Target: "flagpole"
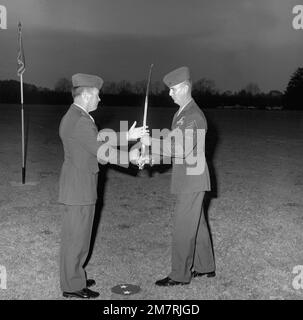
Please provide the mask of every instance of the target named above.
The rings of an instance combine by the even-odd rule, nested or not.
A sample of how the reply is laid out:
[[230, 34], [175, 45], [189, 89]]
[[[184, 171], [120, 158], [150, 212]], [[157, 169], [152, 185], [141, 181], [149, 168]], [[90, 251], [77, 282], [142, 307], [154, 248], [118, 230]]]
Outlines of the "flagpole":
[[20, 21], [19, 20], [18, 27], [18, 55], [17, 59], [18, 67], [17, 73], [20, 78], [20, 95], [21, 111], [21, 115], [22, 137], [22, 184], [25, 184], [25, 172], [26, 174], [25, 167], [25, 144], [24, 123], [24, 111], [23, 90], [23, 74], [25, 70], [25, 60], [22, 42], [22, 26]]
[[21, 182], [22, 183], [13, 181], [10, 183], [14, 186], [36, 185], [38, 183], [33, 181], [25, 183], [26, 173], [26, 160], [25, 139], [25, 135], [24, 112], [24, 108], [23, 85], [23, 74], [25, 70], [25, 59], [22, 42], [22, 26], [20, 21], [19, 20], [18, 27], [18, 45], [17, 68], [17, 76], [20, 77], [20, 93], [21, 115], [21, 120], [22, 142], [22, 177]]
[[24, 135], [24, 114], [23, 97], [23, 73], [21, 73], [20, 76], [20, 82], [21, 100], [21, 113], [22, 131], [22, 184], [25, 184], [25, 150]]

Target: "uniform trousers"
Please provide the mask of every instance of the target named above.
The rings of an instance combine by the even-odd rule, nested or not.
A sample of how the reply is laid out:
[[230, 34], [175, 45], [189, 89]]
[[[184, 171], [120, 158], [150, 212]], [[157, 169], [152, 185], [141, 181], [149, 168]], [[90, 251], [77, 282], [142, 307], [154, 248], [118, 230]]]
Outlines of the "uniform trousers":
[[86, 274], [83, 266], [85, 262], [89, 252], [94, 215], [95, 205], [65, 205], [66, 209], [63, 216], [61, 235], [60, 262], [60, 286], [62, 291], [71, 292], [81, 290], [86, 287]]
[[206, 192], [197, 192], [195, 193], [181, 193], [177, 195], [176, 206], [174, 216], [174, 222], [172, 238], [172, 257], [171, 261], [172, 267], [169, 277], [173, 280], [183, 282], [190, 282], [191, 278], [191, 272], [194, 270], [198, 272], [205, 273], [215, 271], [215, 265], [210, 236], [203, 209], [203, 199]]

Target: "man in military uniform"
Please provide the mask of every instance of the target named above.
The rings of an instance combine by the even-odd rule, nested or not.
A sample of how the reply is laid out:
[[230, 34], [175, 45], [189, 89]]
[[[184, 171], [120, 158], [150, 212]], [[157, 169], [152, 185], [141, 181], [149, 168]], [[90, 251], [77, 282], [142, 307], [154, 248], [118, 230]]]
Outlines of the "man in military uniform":
[[[59, 131], [64, 150], [64, 162], [62, 166], [59, 183], [59, 202], [65, 204], [65, 209], [62, 226], [60, 257], [60, 284], [64, 297], [95, 298], [99, 296], [98, 292], [87, 289], [95, 284], [95, 280], [86, 278], [86, 273], [83, 266], [88, 255], [97, 194], [98, 160], [103, 164], [110, 163], [121, 165], [127, 167], [129, 160], [135, 162], [139, 155], [136, 149], [130, 152], [122, 151], [109, 152], [106, 156], [103, 152], [98, 152], [106, 142], [99, 139], [97, 128], [89, 112], [96, 110], [100, 100], [99, 91], [103, 84], [103, 79], [95, 75], [81, 74], [74, 74], [72, 78], [72, 93], [74, 102], [61, 120]], [[138, 139], [147, 131], [142, 127], [136, 129], [133, 125], [129, 131], [125, 133], [125, 141]], [[126, 163], [119, 164], [118, 158], [123, 159], [127, 159]], [[107, 145], [107, 151], [113, 150], [111, 146]]]
[[154, 162], [158, 161], [157, 155], [173, 158], [173, 164], [171, 186], [171, 192], [177, 196], [174, 218], [174, 227], [172, 237], [172, 247], [171, 272], [166, 278], [156, 281], [157, 286], [168, 286], [189, 284], [192, 277], [199, 277], [205, 275], [209, 277], [215, 277], [215, 264], [209, 232], [205, 219], [203, 209], [203, 199], [206, 191], [210, 191], [210, 181], [208, 167], [205, 158], [205, 137], [207, 129], [207, 122], [203, 113], [191, 96], [191, 88], [190, 73], [188, 67], [181, 67], [167, 74], [162, 81], [169, 87], [169, 94], [175, 103], [179, 105], [179, 109], [173, 118], [171, 130], [161, 142], [157, 139], [148, 136], [141, 138], [142, 143], [152, 146], [152, 153]]

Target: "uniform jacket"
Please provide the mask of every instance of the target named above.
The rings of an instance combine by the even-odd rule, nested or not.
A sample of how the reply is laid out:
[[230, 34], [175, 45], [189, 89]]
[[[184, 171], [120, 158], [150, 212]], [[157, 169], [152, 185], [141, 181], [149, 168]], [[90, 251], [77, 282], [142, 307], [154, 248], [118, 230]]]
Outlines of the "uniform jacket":
[[[76, 105], [72, 104], [67, 112], [62, 118], [59, 129], [59, 134], [63, 144], [64, 152], [64, 160], [60, 174], [59, 185], [59, 202], [69, 205], [82, 205], [95, 204], [97, 197], [97, 181], [99, 168], [98, 166], [97, 155], [99, 147], [105, 143], [104, 141], [97, 141], [98, 130], [94, 122], [87, 113]], [[111, 162], [108, 158], [106, 162]]]
[[171, 189], [171, 193], [190, 193], [210, 190], [210, 181], [209, 172], [205, 156], [205, 138], [207, 130], [207, 122], [203, 113], [194, 100], [191, 100], [178, 115], [178, 113], [175, 114], [172, 122], [171, 130], [162, 142], [161, 147], [161, 155], [165, 157], [172, 157], [173, 166], [172, 170]]

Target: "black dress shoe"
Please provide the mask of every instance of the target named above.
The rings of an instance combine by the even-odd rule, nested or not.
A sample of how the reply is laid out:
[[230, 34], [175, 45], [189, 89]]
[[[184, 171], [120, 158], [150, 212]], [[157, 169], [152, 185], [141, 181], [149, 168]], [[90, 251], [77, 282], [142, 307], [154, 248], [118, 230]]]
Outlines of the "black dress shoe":
[[211, 277], [215, 277], [216, 275], [215, 271], [207, 273], [202, 273], [195, 271], [192, 272], [192, 276], [193, 278], [197, 277], [201, 277], [205, 275], [209, 278]]
[[69, 298], [70, 297], [75, 297], [85, 299], [95, 298], [99, 296], [99, 293], [91, 290], [87, 288], [85, 288], [83, 289], [78, 291], [72, 292], [63, 292], [63, 297]]
[[166, 278], [156, 281], [155, 284], [159, 286], [168, 286], [181, 285], [185, 285], [190, 283], [188, 282], [181, 282], [170, 279], [172, 278], [167, 277]]
[[93, 286], [97, 284], [96, 283], [94, 279], [87, 279], [86, 283], [87, 287], [88, 288]]

